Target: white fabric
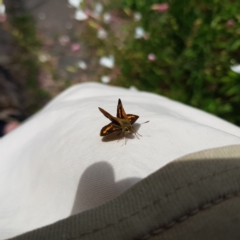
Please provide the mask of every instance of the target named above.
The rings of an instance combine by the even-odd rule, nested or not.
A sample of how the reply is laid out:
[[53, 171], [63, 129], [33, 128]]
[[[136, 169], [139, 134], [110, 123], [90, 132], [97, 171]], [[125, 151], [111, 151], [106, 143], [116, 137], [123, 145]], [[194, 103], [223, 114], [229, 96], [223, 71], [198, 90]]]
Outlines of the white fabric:
[[[54, 222], [72, 215], [100, 205], [114, 198], [129, 188], [137, 182], [175, 159], [187, 154], [206, 149], [234, 144], [240, 144], [240, 128], [204, 112], [154, 94], [135, 91], [93, 83], [85, 83], [70, 88], [58, 96], [43, 109], [20, 127], [0, 140], [0, 239], [8, 238]], [[139, 133], [143, 135], [140, 140], [133, 138], [128, 139], [124, 146], [124, 139], [105, 141], [99, 136], [100, 129], [110, 121], [97, 109], [100, 107], [115, 116], [118, 98], [121, 99], [126, 112], [141, 116], [137, 122], [151, 121], [139, 127]]]

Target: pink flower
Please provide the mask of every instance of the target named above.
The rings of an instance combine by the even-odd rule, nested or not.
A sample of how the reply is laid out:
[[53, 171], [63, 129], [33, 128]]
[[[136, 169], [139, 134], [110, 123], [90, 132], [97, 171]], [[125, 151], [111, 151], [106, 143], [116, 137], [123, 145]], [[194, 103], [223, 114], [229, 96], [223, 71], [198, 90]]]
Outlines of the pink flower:
[[71, 46], [71, 51], [74, 52], [79, 50], [80, 49], [80, 45], [77, 43], [73, 43]]
[[5, 22], [7, 18], [6, 14], [0, 14], [0, 22]]
[[85, 9], [85, 13], [88, 14], [86, 15], [97, 20], [99, 19], [98, 15], [95, 14], [95, 13], [88, 9]]
[[20, 126], [20, 123], [16, 121], [12, 121], [14, 122], [11, 122], [6, 125], [5, 124], [4, 130], [4, 134], [6, 134], [12, 131], [19, 126]]
[[149, 53], [148, 56], [148, 60], [151, 61], [155, 61], [156, 59], [156, 55], [152, 53]]
[[154, 10], [158, 11], [159, 12], [163, 12], [167, 11], [169, 7], [168, 3], [163, 3], [161, 4], [156, 4], [152, 5], [151, 9]]
[[229, 27], [232, 27], [234, 24], [234, 20], [233, 19], [229, 19], [226, 24], [228, 28]]

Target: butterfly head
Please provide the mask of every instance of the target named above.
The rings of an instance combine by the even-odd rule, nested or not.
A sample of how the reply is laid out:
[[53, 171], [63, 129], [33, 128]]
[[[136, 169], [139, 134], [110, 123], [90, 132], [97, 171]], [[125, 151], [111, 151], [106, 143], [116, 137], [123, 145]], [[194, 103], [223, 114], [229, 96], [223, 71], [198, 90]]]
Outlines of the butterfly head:
[[125, 135], [128, 134], [136, 133], [136, 131], [129, 121], [127, 120], [122, 120], [121, 123], [122, 131]]
[[129, 127], [125, 127], [123, 130], [126, 136], [127, 133], [128, 134], [136, 133], [136, 130], [131, 126]]

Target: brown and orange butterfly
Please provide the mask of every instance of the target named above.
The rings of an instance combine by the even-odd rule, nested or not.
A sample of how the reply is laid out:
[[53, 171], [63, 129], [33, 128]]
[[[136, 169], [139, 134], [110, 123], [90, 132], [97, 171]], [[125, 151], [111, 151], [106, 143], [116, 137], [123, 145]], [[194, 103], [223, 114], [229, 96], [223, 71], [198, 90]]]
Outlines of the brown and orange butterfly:
[[[102, 128], [100, 132], [100, 136], [105, 136], [115, 132], [119, 132], [119, 134], [117, 135], [124, 134], [124, 136], [128, 134], [135, 134], [137, 138], [137, 134], [141, 136], [135, 129], [132, 125], [134, 124], [139, 117], [139, 116], [132, 114], [126, 114], [121, 101], [119, 98], [118, 102], [117, 111], [117, 117], [114, 117], [110, 114], [101, 108], [99, 106], [99, 109], [103, 114], [106, 117], [112, 122]], [[149, 122], [148, 120], [146, 123]]]

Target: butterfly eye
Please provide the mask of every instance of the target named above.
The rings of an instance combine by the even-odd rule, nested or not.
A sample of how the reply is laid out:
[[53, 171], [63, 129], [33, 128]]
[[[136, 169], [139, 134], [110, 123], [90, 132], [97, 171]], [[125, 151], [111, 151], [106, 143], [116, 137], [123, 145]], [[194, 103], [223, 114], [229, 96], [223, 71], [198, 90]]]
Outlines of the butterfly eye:
[[129, 130], [127, 127], [126, 129], [127, 133]]

